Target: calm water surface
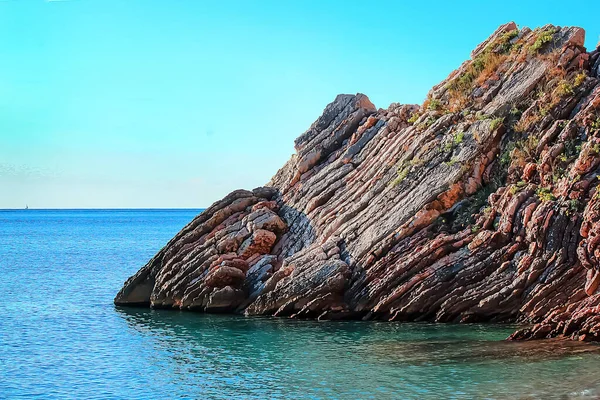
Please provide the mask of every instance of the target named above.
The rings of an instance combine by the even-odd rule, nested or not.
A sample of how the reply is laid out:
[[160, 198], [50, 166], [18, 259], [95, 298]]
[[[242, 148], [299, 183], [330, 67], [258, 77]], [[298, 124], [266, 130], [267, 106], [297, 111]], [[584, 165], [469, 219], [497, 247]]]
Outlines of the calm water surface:
[[338, 398], [342, 399], [443, 398], [598, 398], [600, 394], [600, 355], [596, 347], [567, 342], [507, 343], [502, 340], [515, 328], [510, 326], [406, 324], [366, 322], [322, 322], [193, 314], [189, 313], [115, 308], [111, 301], [125, 279], [141, 266], [199, 211], [187, 210], [52, 211], [32, 210], [28, 211], [0, 211], [0, 295], [0, 398], [101, 398], [146, 399], [185, 398]]

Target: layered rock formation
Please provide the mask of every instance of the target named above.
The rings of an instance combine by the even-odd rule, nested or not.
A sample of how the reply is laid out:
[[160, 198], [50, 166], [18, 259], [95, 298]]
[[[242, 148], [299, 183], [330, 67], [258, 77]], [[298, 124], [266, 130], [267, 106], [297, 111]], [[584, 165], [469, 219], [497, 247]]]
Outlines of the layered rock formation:
[[222, 312], [329, 319], [347, 318], [388, 320], [473, 321], [521, 321], [535, 323], [532, 328], [514, 333], [514, 339], [565, 336], [586, 340], [600, 340], [600, 196], [596, 190], [600, 159], [600, 51], [585, 52], [583, 29], [548, 26], [532, 30], [510, 23], [501, 27], [473, 51], [472, 58], [431, 90], [423, 106], [394, 104], [378, 111], [365, 95], [339, 95], [295, 144], [297, 152], [264, 188], [235, 191], [200, 214], [127, 282], [115, 299], [116, 304]]

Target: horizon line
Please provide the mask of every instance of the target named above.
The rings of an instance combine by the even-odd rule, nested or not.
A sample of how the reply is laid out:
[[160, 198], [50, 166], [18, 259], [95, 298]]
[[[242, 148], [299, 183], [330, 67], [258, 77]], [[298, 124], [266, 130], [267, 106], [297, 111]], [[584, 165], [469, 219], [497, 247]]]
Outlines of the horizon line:
[[208, 207], [199, 207], [195, 208], [183, 207], [114, 207], [98, 208], [100, 207], [84, 208], [79, 207], [71, 208], [33, 208], [0, 208], [0, 211], [38, 211], [45, 210], [43, 211], [64, 210], [204, 210]]

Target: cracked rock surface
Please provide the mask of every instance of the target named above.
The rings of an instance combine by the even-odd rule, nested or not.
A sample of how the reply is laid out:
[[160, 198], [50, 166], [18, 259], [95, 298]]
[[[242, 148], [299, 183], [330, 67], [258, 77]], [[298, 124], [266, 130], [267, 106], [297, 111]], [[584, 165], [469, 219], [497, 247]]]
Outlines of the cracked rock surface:
[[363, 319], [448, 322], [517, 321], [532, 323], [530, 328], [513, 333], [511, 339], [534, 339], [561, 336], [582, 340], [600, 341], [600, 195], [597, 191], [600, 160], [600, 51], [584, 49], [584, 29], [549, 25], [533, 30], [509, 23], [502, 26], [472, 52], [472, 57], [431, 90], [423, 106], [392, 103], [387, 109], [377, 109], [365, 95], [339, 95], [295, 142], [296, 153], [263, 188], [234, 191], [198, 215], [138, 272], [127, 281], [115, 299], [115, 304], [220, 312], [330, 319]]

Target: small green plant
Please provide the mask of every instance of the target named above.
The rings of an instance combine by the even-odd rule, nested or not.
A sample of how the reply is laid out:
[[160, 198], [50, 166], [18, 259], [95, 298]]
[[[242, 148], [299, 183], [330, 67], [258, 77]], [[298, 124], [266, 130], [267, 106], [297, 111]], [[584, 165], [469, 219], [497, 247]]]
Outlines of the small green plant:
[[403, 182], [408, 175], [410, 170], [409, 166], [405, 167], [403, 167], [398, 169], [398, 174], [396, 178], [392, 181], [392, 186], [396, 186]]
[[512, 46], [513, 45], [509, 42], [513, 39], [518, 36], [519, 31], [517, 29], [510, 31], [503, 34], [500, 38], [500, 49], [502, 53], [506, 53], [510, 51]]
[[413, 113], [412, 113], [410, 117], [407, 121], [408, 123], [413, 124], [417, 121], [420, 116], [419, 113], [415, 112]]
[[573, 86], [566, 80], [561, 80], [558, 84], [556, 90], [556, 94], [560, 97], [570, 96], [574, 94]]
[[460, 131], [454, 135], [454, 137], [453, 141], [454, 145], [458, 145], [462, 143], [464, 138], [464, 132]]
[[514, 106], [513, 106], [510, 111], [510, 115], [516, 119], [520, 118], [522, 114], [522, 111], [516, 107]]
[[550, 111], [550, 105], [546, 104], [548, 105], [540, 105], [539, 108], [539, 112], [540, 116], [545, 117]]
[[510, 187], [510, 194], [517, 194], [517, 192], [518, 192], [526, 186], [527, 186], [527, 182], [523, 181], [518, 181], [517, 184]]
[[451, 152], [454, 148], [456, 146], [462, 143], [464, 139], [464, 132], [460, 131], [453, 135], [452, 140], [447, 141], [440, 149], [444, 152]]
[[540, 187], [536, 190], [536, 194], [540, 200], [544, 202], [547, 201], [552, 201], [556, 200], [556, 197], [555, 197], [550, 189], [545, 187]]
[[566, 171], [564, 168], [560, 167], [555, 167], [552, 173], [552, 179], [553, 183], [556, 183], [557, 182], [565, 176], [566, 172]]
[[590, 127], [592, 131], [599, 131], [600, 129], [600, 117], [599, 117], [594, 121], [592, 122]]
[[431, 116], [429, 116], [425, 121], [421, 123], [419, 127], [423, 129], [425, 129], [431, 126], [436, 120], [436, 119]]
[[515, 194], [525, 187], [527, 186], [527, 182], [523, 181], [520, 181], [515, 184], [516, 185], [511, 186], [510, 191], [510, 193], [514, 195]]
[[530, 134], [526, 139], [517, 142], [516, 147], [525, 153], [531, 160], [535, 159], [537, 152], [537, 148], [539, 144], [539, 138]]
[[471, 227], [471, 232], [473, 233], [477, 233], [481, 228], [480, 226], [476, 224]]
[[516, 147], [516, 143], [512, 142], [509, 142], [506, 147], [500, 158], [500, 162], [503, 167], [505, 167], [509, 166], [512, 160], [511, 156], [512, 152]]
[[539, 88], [536, 93], [535, 97], [539, 99], [545, 96], [545, 90], [544, 92], [543, 88]]
[[420, 157], [415, 157], [409, 161], [404, 160], [398, 165], [397, 170], [397, 177], [391, 182], [392, 186], [396, 186], [405, 180], [413, 166], [420, 166], [425, 163]]
[[444, 162], [444, 165], [449, 166], [450, 166], [450, 167], [455, 165], [458, 161], [457, 159], [453, 157], [450, 161]]
[[557, 30], [553, 28], [554, 29], [549, 29], [541, 32], [539, 33], [537, 38], [530, 48], [530, 52], [534, 53], [538, 51], [547, 43], [553, 40], [553, 36], [557, 31]]
[[587, 75], [585, 71], [581, 71], [583, 72], [578, 73], [575, 77], [573, 85], [576, 87], [578, 87], [586, 81]]
[[442, 108], [442, 104], [440, 100], [436, 99], [432, 99], [430, 101], [429, 100], [428, 109], [433, 110], [439, 110]]
[[420, 158], [418, 157], [414, 157], [414, 158], [410, 160], [409, 164], [413, 166], [416, 166], [421, 165], [425, 162]]
[[575, 213], [579, 211], [580, 205], [580, 201], [576, 199], [570, 199], [568, 203], [568, 211], [567, 215], [569, 215], [569, 213]]
[[505, 119], [500, 117], [492, 120], [490, 125], [490, 129], [493, 131], [497, 129], [503, 124], [504, 120]]

